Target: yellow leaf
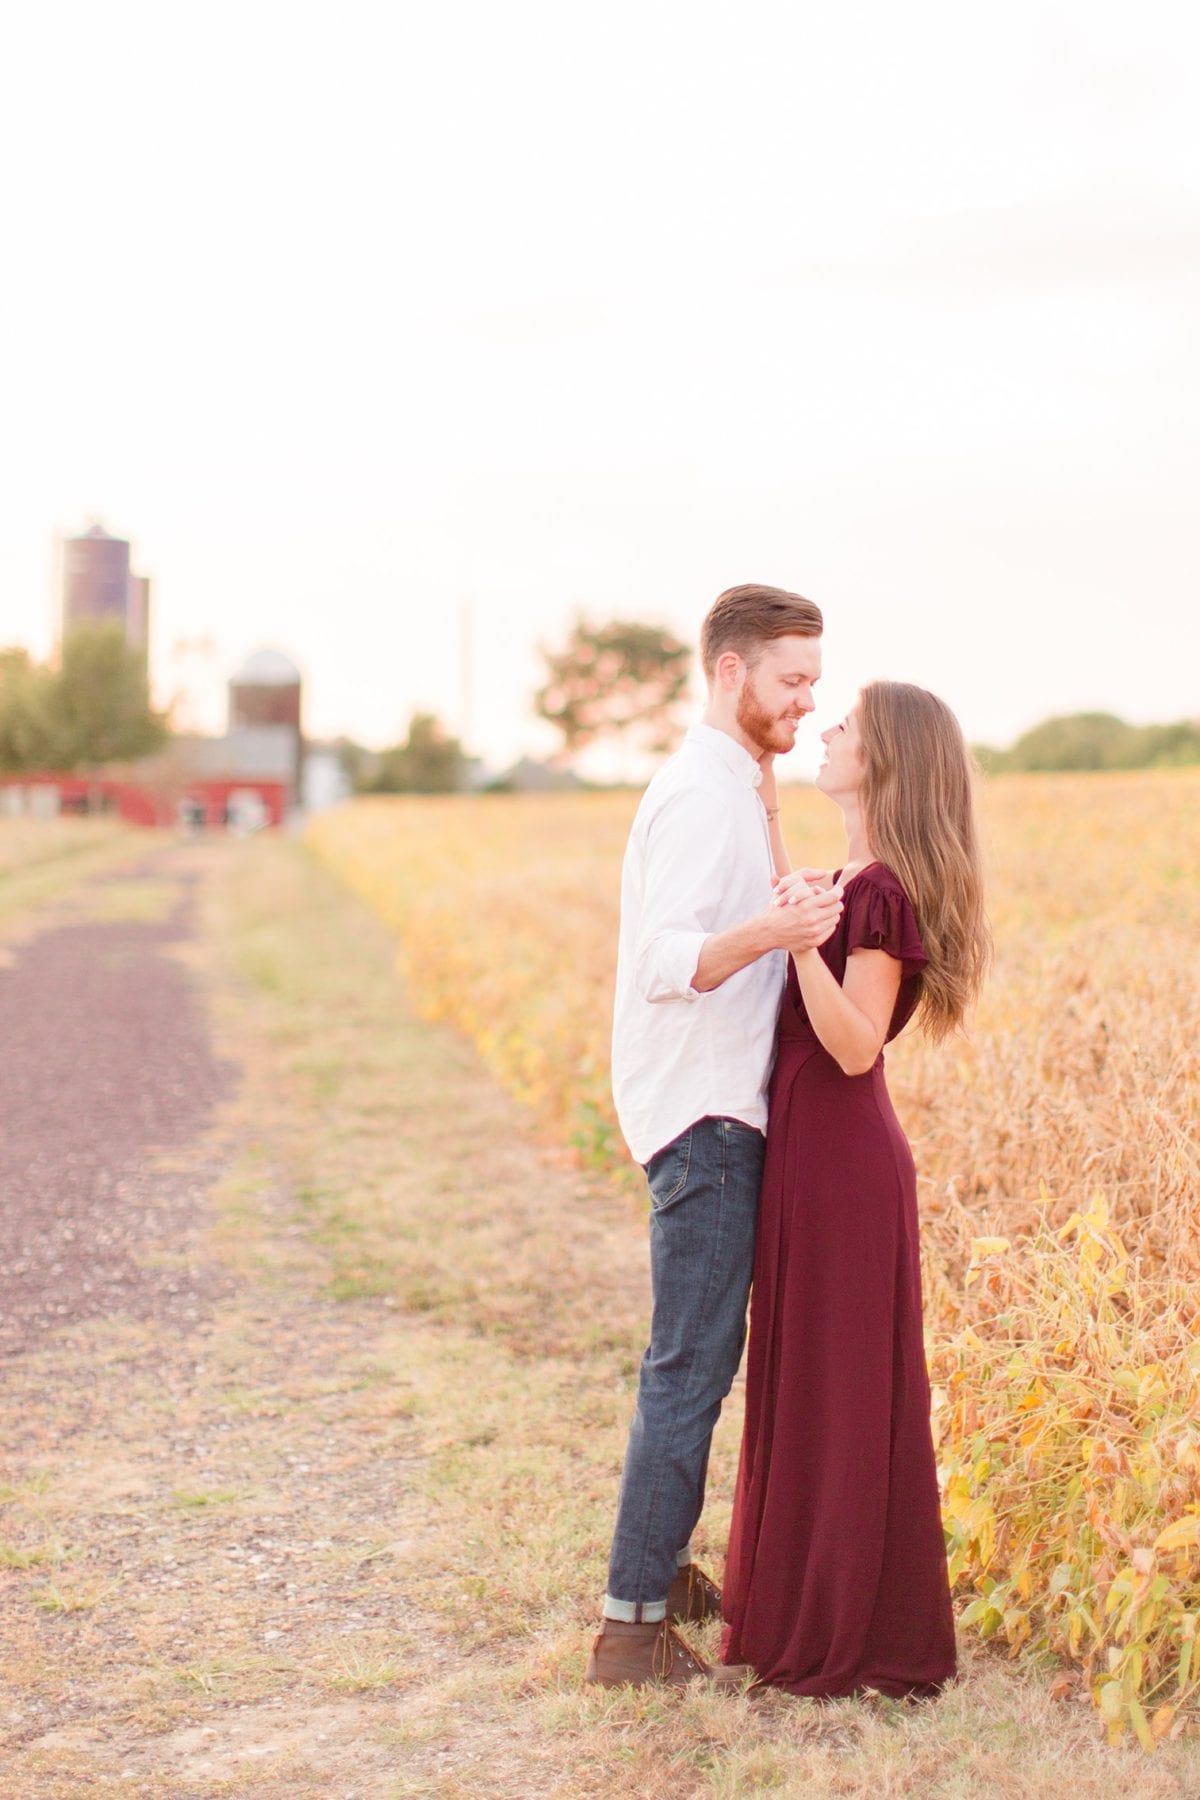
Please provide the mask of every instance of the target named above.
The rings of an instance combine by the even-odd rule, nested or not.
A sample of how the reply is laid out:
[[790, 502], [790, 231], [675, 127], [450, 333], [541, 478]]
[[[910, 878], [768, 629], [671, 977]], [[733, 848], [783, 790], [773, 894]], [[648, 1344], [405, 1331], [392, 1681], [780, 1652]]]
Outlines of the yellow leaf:
[[1108, 1679], [1100, 1685], [1097, 1696], [1099, 1708], [1103, 1717], [1110, 1726], [1120, 1723], [1122, 1710], [1122, 1698], [1121, 1683], [1117, 1680]]
[[1200, 1522], [1196, 1516], [1189, 1516], [1170, 1523], [1159, 1535], [1155, 1541], [1154, 1547], [1156, 1551], [1170, 1552], [1194, 1546], [1199, 1542], [1198, 1529]]
[[1003, 1237], [995, 1236], [993, 1237], [976, 1237], [971, 1240], [971, 1250], [972, 1260], [982, 1256], [1000, 1255], [1009, 1251], [1011, 1247], [1010, 1239]]
[[1139, 1741], [1145, 1751], [1152, 1751], [1154, 1747], [1154, 1740], [1142, 1706], [1136, 1698], [1131, 1696], [1127, 1703], [1129, 1717]]

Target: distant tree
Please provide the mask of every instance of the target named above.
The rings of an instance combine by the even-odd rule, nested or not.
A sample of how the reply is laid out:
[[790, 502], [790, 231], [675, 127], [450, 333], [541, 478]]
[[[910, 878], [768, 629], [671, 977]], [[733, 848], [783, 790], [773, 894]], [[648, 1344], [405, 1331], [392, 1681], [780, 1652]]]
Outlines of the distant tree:
[[562, 733], [564, 753], [570, 754], [605, 736], [618, 735], [646, 750], [662, 752], [669, 748], [676, 724], [676, 710], [687, 692], [692, 650], [667, 629], [623, 620], [597, 625], [579, 619], [561, 651], [542, 650], [548, 678], [534, 698], [535, 712]]
[[467, 759], [460, 742], [449, 734], [443, 724], [433, 715], [416, 712], [410, 720], [407, 739], [378, 753], [373, 771], [365, 783], [365, 791], [380, 793], [443, 793], [459, 791], [465, 779]]
[[1175, 767], [1200, 764], [1200, 723], [1189, 721], [1134, 728], [1134, 747], [1138, 760], [1134, 766]]
[[981, 772], [987, 775], [1001, 772], [1009, 766], [1009, 753], [987, 745], [977, 744], [970, 747], [972, 755]]
[[1046, 720], [1021, 736], [1008, 753], [1007, 766], [1013, 770], [1036, 771], [1081, 771], [1127, 767], [1133, 729], [1115, 715], [1101, 713], [1082, 713]]
[[54, 671], [47, 698], [49, 768], [68, 770], [136, 760], [162, 747], [169, 735], [166, 717], [151, 708], [143, 654], [127, 644], [122, 629], [116, 625], [76, 627], [64, 638], [58, 670]]
[[20, 648], [0, 650], [0, 773], [23, 773], [45, 766], [43, 755], [49, 741], [44, 716], [50, 672], [33, 664], [28, 652]]
[[59, 666], [34, 665], [23, 649], [0, 652], [0, 767], [11, 774], [39, 770], [63, 772], [137, 759], [161, 747], [168, 735], [167, 720], [150, 707], [144, 660], [139, 652], [128, 647], [119, 626], [89, 626], [75, 628], [64, 641]]
[[378, 761], [377, 753], [371, 751], [344, 735], [335, 739], [332, 746], [347, 780], [355, 792], [366, 792], [370, 785], [370, 780]]
[[1136, 727], [1108, 713], [1085, 713], [1049, 718], [1027, 732], [1006, 752], [983, 746], [974, 747], [977, 760], [986, 774], [1008, 770], [1036, 772], [1113, 770], [1193, 765], [1200, 762], [1200, 724], [1188, 721]]

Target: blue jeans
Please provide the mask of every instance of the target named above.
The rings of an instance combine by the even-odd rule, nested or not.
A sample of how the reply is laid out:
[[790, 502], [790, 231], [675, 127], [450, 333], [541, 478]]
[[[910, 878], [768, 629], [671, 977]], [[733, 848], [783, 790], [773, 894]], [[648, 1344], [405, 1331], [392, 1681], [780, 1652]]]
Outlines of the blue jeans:
[[650, 1242], [653, 1309], [650, 1342], [641, 1363], [637, 1408], [631, 1426], [619, 1496], [605, 1605], [607, 1616], [661, 1620], [680, 1551], [687, 1545], [702, 1509], [712, 1432], [736, 1373], [744, 1344], [764, 1141], [761, 1132], [737, 1120], [705, 1116], [656, 1154], [645, 1167], [651, 1196]]

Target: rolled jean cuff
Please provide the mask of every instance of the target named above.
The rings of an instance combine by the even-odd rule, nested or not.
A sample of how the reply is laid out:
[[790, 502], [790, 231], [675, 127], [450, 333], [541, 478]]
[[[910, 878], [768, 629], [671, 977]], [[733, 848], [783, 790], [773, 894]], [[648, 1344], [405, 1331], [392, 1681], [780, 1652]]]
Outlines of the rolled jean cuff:
[[629, 1623], [660, 1623], [666, 1618], [666, 1600], [639, 1603], [614, 1598], [605, 1594], [602, 1611], [604, 1618]]
[[691, 1542], [677, 1553], [677, 1567], [682, 1568], [686, 1567], [694, 1560]]

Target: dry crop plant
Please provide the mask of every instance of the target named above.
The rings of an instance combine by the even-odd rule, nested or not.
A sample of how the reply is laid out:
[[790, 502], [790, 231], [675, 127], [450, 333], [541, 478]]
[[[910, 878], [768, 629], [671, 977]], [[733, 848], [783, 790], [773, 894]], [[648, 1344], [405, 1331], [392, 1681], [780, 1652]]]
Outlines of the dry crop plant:
[[570, 1142], [595, 1167], [616, 1167], [625, 1160], [611, 1107], [608, 1065], [620, 860], [636, 798], [619, 793], [580, 798], [495, 796], [473, 800], [362, 800], [316, 819], [309, 834], [317, 853], [398, 935], [400, 969], [425, 1017], [449, 1020], [466, 1032], [511, 1091], [535, 1112], [552, 1142]]
[[[1063, 1684], [1085, 1682], [1113, 1736], [1131, 1726], [1146, 1746], [1194, 1718], [1193, 1646], [1200, 1614], [1200, 1354], [1194, 1346], [1200, 1287], [1200, 1151], [1196, 1133], [1200, 1013], [1195, 947], [1200, 930], [1200, 774], [1184, 771], [1149, 775], [998, 778], [982, 789], [997, 967], [968, 1038], [933, 1050], [911, 1034], [889, 1051], [889, 1079], [918, 1160], [926, 1247], [929, 1345], [950, 1557], [964, 1625], [1024, 1656], [1059, 1658]], [[315, 822], [316, 852], [396, 931], [402, 968], [420, 1007], [461, 1026], [548, 1131], [599, 1168], [624, 1163], [608, 1094], [607, 1055], [621, 850], [635, 798], [609, 796], [360, 802]], [[809, 861], [838, 855], [837, 817], [819, 795], [796, 790], [784, 800], [790, 842]]]

